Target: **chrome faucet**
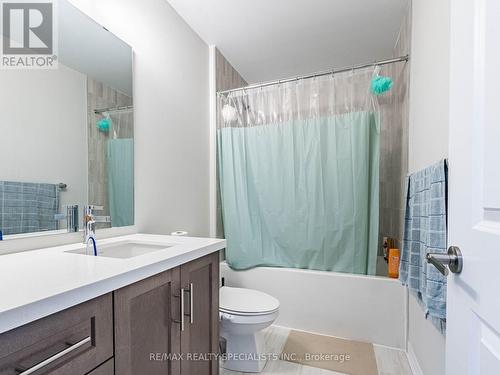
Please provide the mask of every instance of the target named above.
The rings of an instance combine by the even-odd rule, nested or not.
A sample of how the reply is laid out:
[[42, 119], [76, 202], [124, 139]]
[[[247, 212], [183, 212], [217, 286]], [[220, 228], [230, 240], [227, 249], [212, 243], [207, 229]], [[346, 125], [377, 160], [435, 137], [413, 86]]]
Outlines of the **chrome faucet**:
[[86, 252], [88, 255], [89, 242], [92, 241], [93, 249], [93, 255], [97, 257], [97, 248], [95, 234], [95, 224], [99, 222], [111, 222], [110, 216], [94, 216], [94, 210], [103, 210], [104, 206], [88, 205], [84, 208], [83, 224], [84, 230], [84, 242], [83, 242], [86, 246]]

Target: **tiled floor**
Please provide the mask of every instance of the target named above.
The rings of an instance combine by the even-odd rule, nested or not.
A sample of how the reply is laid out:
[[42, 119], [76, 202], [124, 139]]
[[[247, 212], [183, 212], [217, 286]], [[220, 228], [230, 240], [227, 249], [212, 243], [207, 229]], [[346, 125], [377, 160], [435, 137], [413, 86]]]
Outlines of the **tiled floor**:
[[[402, 351], [374, 345], [375, 354], [378, 368], [380, 375], [412, 375], [410, 367], [405, 353]], [[279, 360], [277, 361], [269, 361], [264, 369], [263, 374], [268, 375], [281, 375], [285, 374], [298, 375], [345, 375], [340, 373], [330, 371]], [[265, 330], [265, 340], [268, 351], [274, 353], [281, 353], [283, 347], [287, 339], [290, 330], [282, 327], [272, 326]], [[220, 375], [241, 375], [242, 373], [221, 369]]]

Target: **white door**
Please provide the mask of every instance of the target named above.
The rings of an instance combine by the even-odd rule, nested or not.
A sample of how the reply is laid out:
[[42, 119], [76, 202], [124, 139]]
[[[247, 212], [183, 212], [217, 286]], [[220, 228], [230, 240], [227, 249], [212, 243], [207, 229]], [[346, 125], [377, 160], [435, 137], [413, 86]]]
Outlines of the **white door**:
[[450, 72], [451, 76], [450, 107], [450, 137], [449, 244], [460, 247], [464, 258], [462, 274], [450, 274], [448, 281], [446, 375], [500, 375], [500, 0], [451, 0], [451, 29]]

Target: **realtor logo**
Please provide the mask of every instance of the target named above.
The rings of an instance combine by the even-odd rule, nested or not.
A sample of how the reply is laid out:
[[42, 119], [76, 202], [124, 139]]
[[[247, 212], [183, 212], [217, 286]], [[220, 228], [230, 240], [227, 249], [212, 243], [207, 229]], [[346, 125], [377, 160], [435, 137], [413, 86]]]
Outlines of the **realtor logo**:
[[30, 69], [34, 68], [43, 69], [50, 69], [55, 67], [57, 60], [56, 54], [55, 21], [54, 2], [49, 0], [43, 1], [30, 0], [29, 2], [21, 0], [14, 1], [6, 0], [0, 0], [1, 8], [2, 51], [1, 62], [1, 67], [8, 69]]

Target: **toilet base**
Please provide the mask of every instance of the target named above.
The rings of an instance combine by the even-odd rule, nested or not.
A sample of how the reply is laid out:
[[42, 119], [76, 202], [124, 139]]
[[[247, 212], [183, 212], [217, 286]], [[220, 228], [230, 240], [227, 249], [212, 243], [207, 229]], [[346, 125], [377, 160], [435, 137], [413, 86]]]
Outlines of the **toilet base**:
[[225, 360], [222, 361], [222, 367], [226, 369], [238, 372], [261, 373], [266, 364], [267, 360], [265, 354], [263, 333], [259, 331], [252, 334], [246, 334], [240, 335], [223, 332], [221, 334], [226, 340], [226, 349]]

